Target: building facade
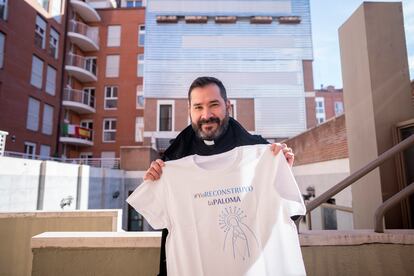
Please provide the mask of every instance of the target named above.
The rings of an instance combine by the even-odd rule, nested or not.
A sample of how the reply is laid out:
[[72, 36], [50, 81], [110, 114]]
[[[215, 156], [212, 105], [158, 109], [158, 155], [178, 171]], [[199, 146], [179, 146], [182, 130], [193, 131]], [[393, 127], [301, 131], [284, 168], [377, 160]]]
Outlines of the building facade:
[[64, 4], [61, 0], [41, 1], [32, 0], [20, 1], [12, 1], [0, 1], [0, 129], [8, 132], [6, 147], [7, 151], [26, 153], [28, 155], [34, 155], [49, 156], [55, 153], [58, 137], [58, 119], [61, 102], [60, 92], [62, 81], [63, 48], [65, 36], [66, 17], [64, 11]]
[[307, 129], [305, 98], [306, 92], [313, 92], [312, 73], [312, 45], [309, 0], [257, 1], [178, 1], [148, 0], [147, 5], [146, 28], [146, 40], [144, 92], [146, 100], [145, 115], [145, 141], [162, 150], [165, 141], [175, 137], [189, 122], [187, 111], [187, 91], [190, 84], [196, 77], [205, 75], [217, 77], [223, 81], [233, 105], [233, 115], [248, 130], [269, 139], [277, 140], [295, 135]]

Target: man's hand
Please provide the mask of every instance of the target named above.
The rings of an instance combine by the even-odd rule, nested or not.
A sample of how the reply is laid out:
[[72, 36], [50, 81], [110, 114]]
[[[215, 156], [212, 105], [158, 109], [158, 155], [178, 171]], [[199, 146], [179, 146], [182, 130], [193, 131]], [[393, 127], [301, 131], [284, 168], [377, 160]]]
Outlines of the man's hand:
[[149, 180], [154, 181], [160, 179], [162, 172], [162, 167], [166, 166], [165, 165], [164, 162], [160, 159], [158, 159], [152, 162], [150, 167], [146, 172], [144, 176], [144, 180]]
[[271, 149], [274, 155], [276, 155], [278, 154], [280, 150], [282, 150], [289, 165], [291, 167], [293, 166], [294, 158], [294, 153], [293, 153], [291, 148], [287, 147], [287, 145], [283, 143], [273, 143], [275, 144], [271, 144]]

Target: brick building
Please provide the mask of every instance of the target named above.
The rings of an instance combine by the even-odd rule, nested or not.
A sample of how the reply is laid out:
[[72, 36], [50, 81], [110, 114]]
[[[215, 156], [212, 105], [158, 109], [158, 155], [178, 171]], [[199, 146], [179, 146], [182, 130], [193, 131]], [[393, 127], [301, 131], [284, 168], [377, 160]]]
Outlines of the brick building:
[[44, 156], [49, 156], [55, 152], [58, 138], [58, 118], [61, 102], [61, 93], [62, 75], [66, 17], [62, 11], [61, 0], [47, 1], [25, 0], [27, 1], [0, 1], [0, 129], [8, 132], [6, 151], [22, 152]]

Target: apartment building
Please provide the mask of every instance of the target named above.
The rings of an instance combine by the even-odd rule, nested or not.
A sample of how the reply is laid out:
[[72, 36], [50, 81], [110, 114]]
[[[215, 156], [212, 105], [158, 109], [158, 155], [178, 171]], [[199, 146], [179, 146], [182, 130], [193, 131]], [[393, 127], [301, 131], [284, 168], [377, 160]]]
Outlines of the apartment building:
[[6, 151], [20, 152], [32, 155], [50, 156], [55, 152], [58, 138], [58, 119], [61, 102], [60, 94], [62, 79], [63, 50], [65, 26], [64, 2], [60, 0], [43, 1], [39, 0], [29, 0], [21, 1], [1, 0], [0, 5], [0, 129], [8, 132]]
[[63, 155], [70, 158], [112, 158], [119, 157], [119, 146], [130, 146], [143, 144], [143, 110], [144, 104], [142, 88], [143, 76], [143, 59], [145, 35], [145, 10], [142, 5], [138, 5], [140, 1], [126, 1], [122, 3], [121, 8], [103, 7], [104, 1], [98, 1], [82, 2], [82, 8], [74, 3], [80, 1], [72, 1], [69, 9], [68, 48], [67, 61], [65, 66], [66, 78], [66, 85], [63, 98], [62, 133], [60, 139]]

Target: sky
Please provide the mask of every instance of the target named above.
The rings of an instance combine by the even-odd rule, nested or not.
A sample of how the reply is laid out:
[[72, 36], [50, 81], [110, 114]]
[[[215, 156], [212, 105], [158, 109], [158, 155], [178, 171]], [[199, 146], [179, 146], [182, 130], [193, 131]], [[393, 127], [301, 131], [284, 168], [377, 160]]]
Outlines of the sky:
[[[318, 90], [322, 85], [325, 87], [329, 85], [333, 85], [337, 88], [343, 88], [341, 70], [338, 31], [339, 27], [345, 22], [362, 3], [362, 0], [310, 0], [312, 25], [313, 46], [314, 56], [313, 68], [314, 72], [314, 85]], [[403, 10], [408, 59], [410, 70], [410, 79], [414, 79], [414, 0], [405, 0], [401, 1], [389, 0], [376, 0], [375, 2], [403, 2]]]

